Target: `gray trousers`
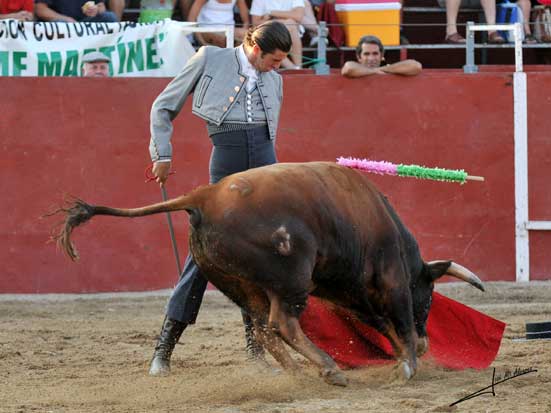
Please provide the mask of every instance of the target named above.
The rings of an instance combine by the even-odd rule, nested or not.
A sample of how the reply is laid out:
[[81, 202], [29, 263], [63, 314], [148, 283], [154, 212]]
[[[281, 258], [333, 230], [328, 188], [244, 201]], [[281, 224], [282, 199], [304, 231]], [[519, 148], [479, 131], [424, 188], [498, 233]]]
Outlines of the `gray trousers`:
[[[223, 133], [211, 136], [213, 147], [210, 160], [210, 183], [215, 183], [226, 176], [249, 169], [272, 164], [277, 162], [273, 140], [269, 140], [269, 134], [267, 125], [249, 130]], [[189, 253], [186, 258], [183, 270], [179, 280], [172, 293], [167, 306], [167, 317], [188, 324], [194, 324], [207, 286], [207, 282], [194, 262], [192, 257]], [[244, 318], [248, 317], [244, 313]]]

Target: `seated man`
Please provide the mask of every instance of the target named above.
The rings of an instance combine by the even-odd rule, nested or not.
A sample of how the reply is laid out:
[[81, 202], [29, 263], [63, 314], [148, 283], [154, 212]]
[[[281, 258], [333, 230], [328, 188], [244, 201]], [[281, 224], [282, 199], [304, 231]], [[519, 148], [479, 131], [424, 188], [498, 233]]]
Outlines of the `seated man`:
[[[484, 12], [485, 18], [487, 24], [496, 24], [496, 0], [438, 0], [439, 5], [446, 8], [446, 18], [447, 22], [445, 42], [453, 44], [462, 44], [466, 43], [465, 38], [458, 33], [457, 26], [457, 18], [460, 7], [477, 8], [481, 6]], [[504, 38], [495, 31], [488, 32], [488, 43], [499, 44], [505, 43]]]
[[300, 69], [302, 66], [302, 36], [304, 32], [304, 28], [301, 24], [305, 13], [305, 5], [304, 0], [253, 0], [250, 11], [253, 26], [257, 26], [269, 20], [277, 20], [285, 24], [291, 35], [292, 45], [288, 58], [283, 61], [281, 66], [286, 69]]
[[341, 74], [346, 77], [353, 78], [357, 78], [377, 74], [394, 74], [408, 76], [418, 75], [422, 69], [421, 63], [411, 59], [406, 60], [391, 64], [382, 65], [384, 61], [384, 47], [381, 41], [378, 37], [369, 35], [361, 38], [356, 48], [356, 52], [357, 62], [353, 61], [346, 62], [341, 70]]
[[83, 64], [82, 69], [82, 77], [109, 77], [109, 68], [110, 58], [104, 54], [96, 51], [97, 52], [93, 52], [85, 54], [82, 60]]
[[0, 0], [0, 20], [5, 19], [14, 19], [22, 21], [33, 21], [33, 12], [34, 4], [33, 0]]
[[46, 21], [69, 22], [118, 22], [117, 17], [113, 12], [107, 11], [103, 0], [90, 1], [82, 0], [35, 0], [35, 15], [41, 20]]

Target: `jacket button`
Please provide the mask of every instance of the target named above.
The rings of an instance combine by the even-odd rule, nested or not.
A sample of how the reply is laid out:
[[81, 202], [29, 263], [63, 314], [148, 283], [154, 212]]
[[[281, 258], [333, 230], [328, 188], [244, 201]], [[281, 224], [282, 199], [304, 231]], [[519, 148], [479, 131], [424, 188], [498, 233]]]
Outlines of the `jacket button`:
[[235, 86], [234, 89], [237, 93], [240, 89], [239, 86]]
[[233, 102], [234, 101], [234, 97], [232, 96], [231, 96], [228, 98], [230, 102]]
[[224, 112], [228, 110], [228, 107], [224, 106], [223, 109]]
[[239, 78], [241, 83], [243, 83], [245, 80], [246, 79], [242, 76]]

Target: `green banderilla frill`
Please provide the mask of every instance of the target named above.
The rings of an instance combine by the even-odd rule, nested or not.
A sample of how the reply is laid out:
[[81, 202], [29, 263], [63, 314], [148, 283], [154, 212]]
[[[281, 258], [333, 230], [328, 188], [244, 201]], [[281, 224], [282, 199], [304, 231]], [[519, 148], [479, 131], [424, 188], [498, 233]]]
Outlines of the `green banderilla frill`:
[[429, 168], [416, 165], [405, 165], [401, 164], [397, 166], [397, 174], [400, 176], [405, 176], [414, 177], [420, 179], [429, 179], [441, 181], [460, 182], [462, 185], [466, 182], [468, 174], [463, 170], [455, 170], [436, 168]]

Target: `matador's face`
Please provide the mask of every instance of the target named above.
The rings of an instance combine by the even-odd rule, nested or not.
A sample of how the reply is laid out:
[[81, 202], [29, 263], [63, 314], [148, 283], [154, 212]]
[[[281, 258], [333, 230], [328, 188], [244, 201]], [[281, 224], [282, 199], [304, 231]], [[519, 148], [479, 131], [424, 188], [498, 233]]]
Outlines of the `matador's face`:
[[287, 53], [277, 49], [272, 53], [267, 53], [263, 52], [257, 45], [253, 49], [253, 60], [252, 65], [260, 72], [266, 72], [279, 69], [283, 60], [287, 57]]

